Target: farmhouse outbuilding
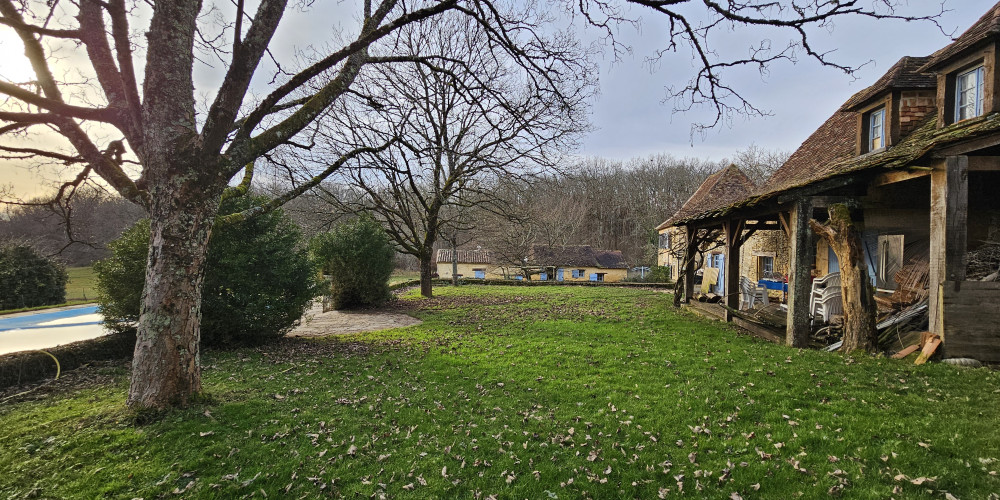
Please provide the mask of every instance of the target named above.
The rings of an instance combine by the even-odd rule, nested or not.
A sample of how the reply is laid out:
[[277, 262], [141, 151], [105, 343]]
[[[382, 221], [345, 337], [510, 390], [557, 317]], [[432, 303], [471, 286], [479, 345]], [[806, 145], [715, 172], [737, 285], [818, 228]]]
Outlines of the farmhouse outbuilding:
[[[952, 43], [927, 57], [904, 57], [871, 86], [855, 94], [829, 117], [765, 183], [738, 199], [710, 198], [707, 204], [680, 211], [661, 226], [661, 232], [682, 235], [689, 254], [712, 235], [721, 234], [727, 260], [723, 289], [736, 290], [745, 274], [748, 242], [752, 234], [768, 233], [770, 238], [786, 242], [789, 257], [785, 268], [775, 261], [773, 271], [788, 276], [785, 342], [793, 347], [806, 345], [815, 317], [814, 280], [848, 268], [866, 271], [883, 315], [924, 307], [928, 315], [926, 329], [942, 337], [941, 350], [946, 357], [968, 357], [1000, 363], [1000, 235], [1000, 72], [1000, 3]], [[861, 236], [857, 262], [841, 262], [823, 246], [809, 223], [826, 221], [831, 206], [843, 207]], [[694, 265], [684, 265], [686, 301], [693, 296]], [[740, 294], [725, 294], [725, 304], [735, 311], [740, 307]]]

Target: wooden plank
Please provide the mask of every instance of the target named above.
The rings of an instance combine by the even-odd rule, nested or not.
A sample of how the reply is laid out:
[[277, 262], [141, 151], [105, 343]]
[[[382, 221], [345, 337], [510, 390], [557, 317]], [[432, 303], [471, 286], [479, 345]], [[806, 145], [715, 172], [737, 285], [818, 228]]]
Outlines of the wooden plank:
[[894, 359], [902, 359], [916, 351], [920, 348], [920, 344], [913, 344], [892, 355], [891, 358]]
[[1000, 282], [991, 282], [967, 281], [963, 282], [946, 282], [941, 285], [942, 296], [944, 337], [943, 354], [947, 357], [968, 357], [991, 363], [1000, 363]]
[[789, 221], [792, 231], [790, 249], [791, 257], [788, 296], [788, 318], [786, 330], [786, 344], [793, 347], [804, 347], [808, 345], [810, 330], [809, 303], [812, 282], [811, 269], [815, 263], [815, 249], [813, 233], [809, 225], [812, 214], [812, 206], [809, 198], [800, 198], [793, 206]]
[[919, 365], [926, 363], [941, 344], [941, 337], [935, 334], [924, 346], [921, 353], [915, 361], [914, 364]]
[[778, 344], [784, 343], [784, 338], [776, 331], [763, 326], [743, 319], [738, 317], [734, 317], [733, 322], [735, 325], [753, 335], [762, 339]]

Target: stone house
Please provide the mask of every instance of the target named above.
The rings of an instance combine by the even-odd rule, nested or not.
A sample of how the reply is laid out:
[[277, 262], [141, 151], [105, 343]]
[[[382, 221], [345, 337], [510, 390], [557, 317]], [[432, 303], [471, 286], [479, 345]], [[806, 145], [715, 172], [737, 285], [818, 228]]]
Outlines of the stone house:
[[529, 265], [541, 271], [537, 276], [539, 280], [617, 282], [625, 280], [627, 276], [628, 266], [620, 250], [603, 250], [595, 249], [589, 245], [572, 245], [558, 246], [534, 245], [528, 260]]

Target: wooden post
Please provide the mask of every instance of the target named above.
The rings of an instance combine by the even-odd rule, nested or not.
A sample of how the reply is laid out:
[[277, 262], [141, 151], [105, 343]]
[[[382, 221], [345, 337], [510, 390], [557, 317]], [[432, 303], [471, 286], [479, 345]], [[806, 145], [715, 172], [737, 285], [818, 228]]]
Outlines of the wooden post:
[[815, 262], [815, 247], [813, 233], [809, 225], [812, 214], [812, 204], [809, 198], [801, 198], [794, 202], [789, 219], [789, 224], [791, 231], [790, 251], [791, 257], [788, 289], [788, 312], [786, 332], [786, 344], [793, 347], [802, 347], [807, 346], [810, 332], [810, 314], [809, 307], [812, 279], [811, 270]]
[[684, 303], [689, 303], [693, 297], [694, 293], [694, 278], [695, 274], [694, 263], [698, 245], [699, 243], [696, 236], [698, 230], [685, 225], [686, 248], [685, 246], [684, 269], [685, 274], [684, 281]]
[[744, 220], [730, 220], [723, 223], [726, 242], [725, 288], [725, 304], [728, 308], [725, 315], [725, 321], [732, 322], [734, 316], [731, 310], [738, 310], [740, 303], [740, 250], [742, 243], [741, 235], [744, 225]]
[[968, 175], [968, 156], [950, 156], [945, 160], [943, 169], [935, 169], [931, 174], [931, 189], [929, 286], [930, 295], [929, 302], [930, 330], [944, 338], [944, 324], [942, 286], [945, 281], [965, 281], [967, 257]]

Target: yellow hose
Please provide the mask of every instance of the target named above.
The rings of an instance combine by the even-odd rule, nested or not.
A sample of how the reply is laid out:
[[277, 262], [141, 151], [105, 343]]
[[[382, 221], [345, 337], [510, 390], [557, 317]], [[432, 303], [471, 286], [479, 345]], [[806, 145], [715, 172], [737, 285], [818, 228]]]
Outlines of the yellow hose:
[[61, 368], [60, 364], [58, 360], [55, 356], [48, 352], [43, 350], [37, 350], [37, 352], [39, 352], [43, 353], [47, 355], [53, 359], [55, 363], [57, 368], [57, 372], [55, 378], [56, 381], [59, 377], [61, 373]]

